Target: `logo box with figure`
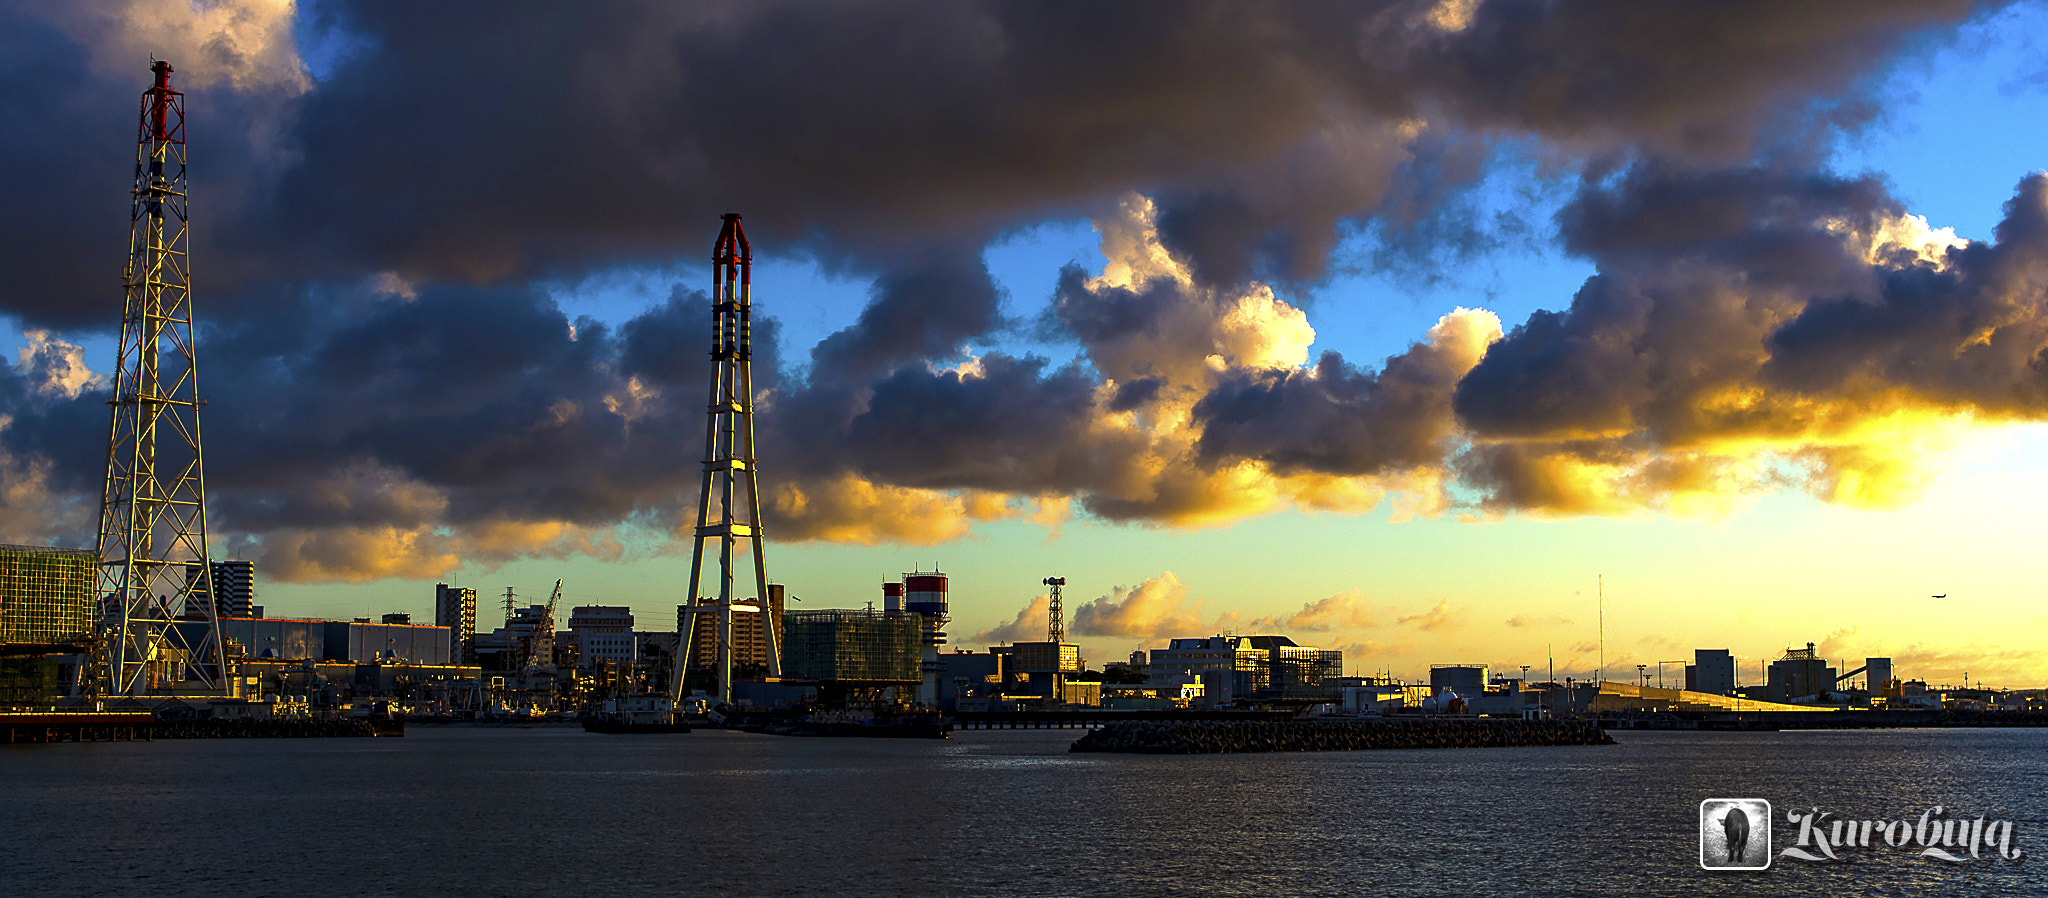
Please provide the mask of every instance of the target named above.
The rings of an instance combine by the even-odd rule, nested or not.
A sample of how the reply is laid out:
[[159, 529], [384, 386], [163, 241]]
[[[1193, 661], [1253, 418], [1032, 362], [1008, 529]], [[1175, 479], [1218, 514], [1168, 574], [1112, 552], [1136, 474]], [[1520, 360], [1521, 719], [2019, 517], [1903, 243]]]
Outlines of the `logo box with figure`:
[[1711, 798], [1700, 802], [1700, 866], [1705, 869], [1719, 871], [1758, 871], [1768, 869], [1771, 864], [1771, 806], [1767, 800], [1754, 798]]

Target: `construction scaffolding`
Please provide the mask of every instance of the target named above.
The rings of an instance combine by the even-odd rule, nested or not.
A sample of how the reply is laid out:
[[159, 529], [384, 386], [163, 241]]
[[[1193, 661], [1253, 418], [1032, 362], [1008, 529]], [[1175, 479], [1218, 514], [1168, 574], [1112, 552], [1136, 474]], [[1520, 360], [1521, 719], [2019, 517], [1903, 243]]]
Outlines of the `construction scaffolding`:
[[918, 615], [854, 610], [789, 611], [784, 616], [783, 676], [787, 679], [868, 683], [918, 683], [921, 679], [922, 633]]
[[12, 545], [0, 545], [0, 645], [79, 645], [91, 640], [93, 593], [99, 574], [99, 556], [90, 550]]
[[1342, 651], [1299, 646], [1274, 646], [1267, 657], [1253, 667], [1246, 695], [1279, 700], [1303, 700], [1330, 701], [1339, 694], [1332, 681], [1342, 675]]

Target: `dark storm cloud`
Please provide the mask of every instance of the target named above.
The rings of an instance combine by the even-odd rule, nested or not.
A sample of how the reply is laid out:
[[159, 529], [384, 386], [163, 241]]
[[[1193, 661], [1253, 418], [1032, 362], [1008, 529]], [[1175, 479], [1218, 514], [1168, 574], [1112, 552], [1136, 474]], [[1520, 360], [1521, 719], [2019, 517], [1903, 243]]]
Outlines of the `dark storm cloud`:
[[1872, 65], [1925, 36], [1925, 30], [1994, 5], [1966, 0], [1835, 0], [1790, 4], [1767, 0], [1712, 2], [1493, 2], [1478, 3], [1467, 29], [1434, 37], [1395, 29], [1393, 19], [1379, 18], [1370, 45], [1390, 52], [1372, 57], [1386, 76], [1427, 85], [1427, 97], [1464, 122], [1534, 132], [1567, 143], [1641, 145], [1661, 155], [1724, 163], [1745, 161], [1769, 135], [1769, 129], [1818, 104], [1842, 103]]
[[1876, 291], [1818, 298], [1770, 336], [1771, 360], [1762, 373], [1776, 386], [1811, 394], [1859, 394], [1894, 388], [1909, 390], [1933, 404], [2036, 417], [2048, 412], [2048, 177], [2037, 173], [2021, 180], [1995, 232], [1996, 244], [1975, 244], [1946, 254], [1947, 267], [1909, 266], [1886, 269]]
[[1485, 437], [1575, 437], [1648, 428], [1675, 437], [1698, 429], [1698, 397], [1716, 387], [1742, 383], [1754, 373], [1764, 331], [1811, 296], [1863, 291], [1877, 283], [1869, 267], [1827, 222], [1866, 234], [1902, 210], [1878, 182], [1868, 180], [1753, 168], [1687, 174], [1651, 162], [1621, 178], [1612, 188], [1590, 188], [1558, 214], [1567, 248], [1592, 258], [1602, 270], [1584, 284], [1564, 312], [1539, 311], [1511, 330], [1457, 386], [1456, 410], [1465, 425]]
[[906, 366], [875, 385], [865, 411], [852, 420], [844, 447], [857, 453], [862, 473], [888, 482], [910, 486], [941, 488], [969, 487], [1010, 492], [1075, 491], [1099, 486], [1097, 447], [1089, 432], [1096, 415], [1093, 396], [1096, 379], [1074, 366], [1045, 374], [1046, 361], [992, 353], [983, 357], [976, 377]]
[[1380, 373], [1365, 372], [1345, 362], [1340, 353], [1325, 352], [1313, 369], [1255, 373], [1220, 385], [1195, 406], [1194, 417], [1203, 426], [1198, 448], [1204, 459], [1251, 458], [1263, 461], [1279, 472], [1311, 471], [1352, 475], [1377, 474], [1400, 468], [1440, 464], [1455, 426], [1449, 405], [1450, 391], [1464, 367], [1444, 363], [1435, 347], [1420, 346], [1392, 359]]
[[[122, 72], [112, 76], [89, 62], [89, 51], [54, 22], [108, 15], [112, 10], [90, 4], [23, 3], [0, 6], [0, 121], [0, 188], [8, 195], [8, 214], [0, 219], [0, 268], [10, 272], [0, 291], [0, 314], [20, 315], [29, 325], [109, 329], [118, 321], [121, 298], [120, 275], [128, 241], [129, 186], [134, 172], [140, 94], [150, 83], [149, 58], [139, 53]], [[219, 42], [191, 58], [178, 60], [172, 84], [186, 92], [188, 142], [204, 161], [190, 170], [196, 208], [205, 210], [193, 221], [192, 250], [205, 261], [208, 310], [221, 311], [236, 291], [263, 272], [277, 273], [259, 254], [282, 247], [288, 234], [255, 232], [250, 227], [264, 217], [260, 195], [282, 161], [266, 150], [260, 135], [279, 128], [289, 99], [275, 88], [236, 90], [217, 77], [197, 87], [185, 66], [223, 66], [235, 62], [229, 42]]]
[[[1974, 11], [1972, 3], [1197, 3], [1176, 5], [935, 2], [497, 5], [489, 13], [445, 4], [320, 3], [346, 48], [303, 93], [266, 81], [189, 84], [208, 461], [219, 526], [239, 531], [679, 520], [699, 478], [706, 316], [701, 295], [685, 291], [616, 328], [566, 317], [536, 284], [642, 260], [702, 259], [694, 223], [744, 211], [757, 253], [802, 254], [876, 281], [859, 320], [814, 347], [776, 347], [773, 319], [755, 321], [762, 452], [799, 488], [850, 476], [889, 486], [1069, 495], [1111, 519], [1161, 520], [1215, 504], [1230, 485], [1134, 470], [1147, 434], [1099, 426], [1105, 410], [1137, 418], [1193, 386], [1160, 373], [1164, 346], [1211, 323], [1244, 278], [1314, 279], [1346, 227], [1372, 225], [1395, 247], [1491, 240], [1455, 203], [1499, 140], [1526, 141], [1567, 158], [1649, 159], [1611, 188], [1591, 188], [1562, 221], [1568, 246], [1603, 266], [1568, 312], [1524, 324], [1455, 392], [1457, 413], [1481, 436], [1720, 427], [1692, 412], [1703, 390], [1753, 374], [1774, 329], [1772, 379], [1825, 392], [1829, 370], [1974, 394], [2017, 384], [2025, 334], [1999, 344], [1998, 377], [1910, 376], [1939, 360], [1928, 334], [1976, 335], [2000, 307], [1984, 283], [2031, 278], [2021, 261], [1875, 276], [1801, 218], [1818, 209], [1857, 226], [1896, 208], [1873, 184], [1760, 171], [1699, 177], [1699, 167], [1741, 161], [1818, 114], [1837, 122], [1888, 58]], [[136, 98], [147, 73], [90, 64], [93, 8], [49, 4], [0, 8], [0, 142], [11, 212], [0, 222], [1, 312], [76, 331], [114, 326]], [[1228, 373], [1196, 410], [1204, 458], [1255, 458], [1282, 471], [1357, 473], [1425, 462], [1441, 451], [1458, 372], [1428, 344], [1368, 374], [1331, 355], [1312, 372]], [[959, 348], [1007, 326], [980, 247], [1010, 228], [1095, 210], [1134, 191], [1156, 198], [1158, 231], [1200, 282], [1090, 288], [1080, 268], [1062, 271], [1050, 320], [1089, 353], [1078, 367], [991, 351], [958, 373]], [[96, 496], [106, 415], [103, 393], [50, 394], [32, 365], [0, 379], [0, 445], [18, 457], [49, 459], [51, 485]], [[410, 300], [365, 287], [389, 271], [416, 287]], [[808, 380], [783, 376], [781, 351], [808, 355]], [[1205, 371], [1209, 346], [1179, 365]]]
[[1001, 326], [1001, 292], [992, 280], [977, 246], [932, 247], [883, 271], [874, 281], [871, 298], [854, 324], [827, 337], [812, 349], [813, 378], [872, 378], [913, 360], [946, 358], [958, 352], [964, 341], [985, 335]]
[[[936, 237], [970, 246], [1010, 227], [1136, 189], [1159, 196], [1166, 238], [1211, 282], [1318, 274], [1343, 221], [1383, 216], [1418, 221], [1416, 180], [1465, 181], [1474, 168], [1429, 162], [1472, 152], [1456, 134], [1496, 129], [1601, 150], [1638, 147], [1725, 159], [1821, 97], [1840, 98], [1903, 45], [1972, 11], [1967, 2], [1749, 3], [1481, 2], [1462, 29], [1429, 25], [1433, 2], [1361, 4], [1197, 3], [1172, 7], [1097, 3], [498, 4], [489, 15], [447, 4], [319, 3], [345, 49], [306, 94], [203, 88], [191, 96], [199, 240], [215, 311], [261, 280], [343, 278], [393, 268], [415, 280], [550, 277], [688, 250], [681, 223], [742, 209], [765, 247], [802, 244], [867, 271]], [[16, 273], [0, 307], [68, 327], [106, 319], [103, 303], [82, 301], [118, 262], [134, 95], [144, 86], [143, 64], [111, 74], [85, 66], [86, 49], [49, 23], [90, 14], [33, 4], [1, 13], [0, 109], [12, 124], [0, 141], [13, 182], [0, 262]]]

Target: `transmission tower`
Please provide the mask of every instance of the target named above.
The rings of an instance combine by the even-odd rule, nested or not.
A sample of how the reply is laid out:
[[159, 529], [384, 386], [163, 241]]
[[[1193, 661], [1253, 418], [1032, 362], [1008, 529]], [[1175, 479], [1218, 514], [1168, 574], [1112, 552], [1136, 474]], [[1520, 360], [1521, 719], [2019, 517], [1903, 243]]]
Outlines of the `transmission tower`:
[[1054, 644], [1057, 652], [1057, 645], [1064, 642], [1065, 631], [1063, 618], [1062, 593], [1066, 580], [1062, 577], [1050, 577], [1043, 580], [1043, 584], [1051, 587], [1048, 612], [1048, 623], [1049, 641]]
[[[700, 615], [715, 615], [717, 702], [729, 704], [732, 700], [735, 594], [734, 554], [739, 543], [745, 542], [751, 552], [756, 583], [754, 612], [761, 626], [769, 676], [780, 676], [779, 647], [770, 607], [759, 512], [760, 505], [753, 430], [750, 331], [750, 248], [737, 213], [727, 213], [713, 253], [712, 334], [711, 357], [714, 363], [705, 445], [703, 474], [690, 577], [690, 603], [686, 608], [684, 632], [680, 634], [671, 688], [679, 701]], [[715, 597], [702, 591], [706, 545], [717, 541], [718, 582]], [[719, 507], [716, 517], [711, 513], [714, 496]]]
[[[188, 262], [188, 202], [183, 94], [170, 88], [171, 64], [154, 61], [155, 83], [141, 98], [122, 329], [114, 377], [107, 464], [97, 546], [102, 567], [95, 691], [101, 694], [146, 694], [197, 680], [199, 692], [220, 692], [227, 686], [206, 532], [199, 409]], [[171, 619], [181, 615], [192, 623], [174, 627]]]

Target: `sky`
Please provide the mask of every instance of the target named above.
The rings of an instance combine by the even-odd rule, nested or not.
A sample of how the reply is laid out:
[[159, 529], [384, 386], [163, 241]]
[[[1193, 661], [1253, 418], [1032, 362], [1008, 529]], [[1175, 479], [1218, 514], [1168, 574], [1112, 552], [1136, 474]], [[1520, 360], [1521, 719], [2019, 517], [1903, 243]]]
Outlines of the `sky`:
[[12, 213], [0, 222], [0, 415], [0, 542], [91, 547], [95, 540], [136, 107], [154, 53], [188, 94], [195, 286], [212, 553], [257, 562], [260, 601], [273, 616], [431, 615], [435, 582], [476, 587], [486, 627], [505, 588], [539, 602], [559, 577], [568, 603], [628, 605], [653, 629], [686, 597], [703, 428], [708, 259], [722, 212], [743, 213], [755, 255], [757, 421], [769, 573], [807, 608], [862, 607], [902, 571], [941, 569], [951, 576], [956, 647], [1045, 638], [1045, 576], [1067, 578], [1065, 620], [1093, 666], [1181, 636], [1270, 632], [1345, 651], [1347, 672], [1421, 678], [1433, 662], [1628, 680], [1639, 664], [1674, 681], [1694, 648], [1729, 648], [1746, 671], [1810, 641], [1828, 658], [1894, 657], [1901, 677], [2048, 686], [2035, 514], [2048, 500], [2048, 129], [2048, 9], [2035, 2], [1714, 3], [1451, 0], [1363, 3], [1125, 5], [979, 2], [496, 4], [488, 17], [448, 4], [33, 0], [0, 8], [0, 167]]

